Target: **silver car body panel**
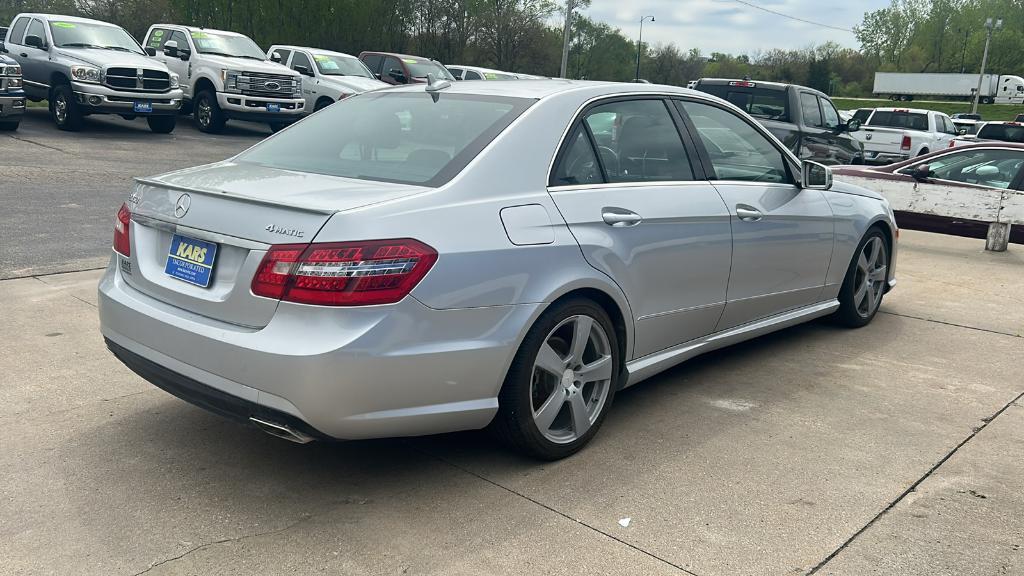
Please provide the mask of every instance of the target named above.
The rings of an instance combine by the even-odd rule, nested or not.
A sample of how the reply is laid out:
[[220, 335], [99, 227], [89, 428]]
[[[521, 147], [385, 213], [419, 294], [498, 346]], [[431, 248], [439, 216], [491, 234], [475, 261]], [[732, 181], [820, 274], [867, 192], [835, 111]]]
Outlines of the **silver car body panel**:
[[[691, 98], [729, 106], [709, 95], [673, 87], [542, 80], [533, 82], [457, 83], [445, 91], [533, 98], [538, 100], [492, 141], [458, 174], [439, 188], [373, 182], [264, 168], [233, 160], [139, 181], [133, 192], [132, 257], [125, 267], [116, 253], [99, 287], [101, 331], [113, 342], [189, 378], [302, 419], [323, 433], [339, 438], [413, 435], [483, 427], [495, 415], [501, 382], [531, 324], [554, 302], [569, 293], [601, 294], [609, 303], [609, 315], [620, 317], [629, 386], [697, 354], [830, 313], [855, 247], [871, 225], [881, 221], [891, 237], [897, 231], [885, 200], [867, 190], [837, 182], [828, 192], [732, 182], [677, 182], [586, 187], [548, 187], [549, 170], [572, 121], [589, 102], [628, 93]], [[260, 298], [247, 290], [252, 270], [269, 244], [363, 240], [413, 237], [438, 251], [437, 263], [408, 296], [396, 304], [341, 308], [311, 306]], [[218, 303], [173, 279], [153, 278], [173, 231], [208, 233], [232, 253], [234, 290]], [[619, 230], [600, 222], [603, 206], [625, 207], [644, 216], [640, 225]], [[737, 234], [736, 202], [758, 206], [768, 217]], [[193, 204], [183, 218], [173, 216], [180, 195], [191, 194]], [[304, 233], [298, 240], [266, 229], [279, 220], [282, 227]], [[799, 162], [775, 139], [763, 131], [795, 167]], [[525, 206], [531, 209], [507, 220], [508, 209]], [[671, 202], [671, 195], [686, 193], [687, 202]], [[418, 92], [422, 85], [389, 89]], [[140, 266], [139, 257], [156, 259]]]

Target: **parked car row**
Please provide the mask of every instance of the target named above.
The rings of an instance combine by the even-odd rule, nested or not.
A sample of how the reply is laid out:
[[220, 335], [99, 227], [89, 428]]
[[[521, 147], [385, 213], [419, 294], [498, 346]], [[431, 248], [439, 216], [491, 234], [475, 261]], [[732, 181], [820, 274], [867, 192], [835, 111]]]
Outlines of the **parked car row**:
[[[24, 91], [18, 110], [23, 110], [25, 98], [36, 102], [47, 100], [54, 123], [63, 130], [80, 130], [84, 116], [95, 114], [116, 114], [128, 119], [145, 117], [153, 132], [166, 133], [173, 131], [179, 113], [192, 114], [200, 131], [214, 133], [221, 132], [230, 119], [267, 123], [275, 132], [299, 119], [351, 95], [395, 85], [427, 82], [429, 77], [453, 81], [457, 79], [517, 79], [525, 76], [461, 66], [458, 78], [437, 61], [413, 55], [366, 51], [356, 56], [304, 46], [273, 45], [266, 53], [248, 36], [234, 32], [174, 24], [153, 24], [141, 44], [120, 26], [91, 19], [36, 13], [18, 14], [0, 38], [0, 54], [6, 66], [18, 67], [24, 77]], [[14, 117], [15, 104], [5, 104], [0, 114]], [[21, 79], [9, 81], [12, 89], [21, 83]]]

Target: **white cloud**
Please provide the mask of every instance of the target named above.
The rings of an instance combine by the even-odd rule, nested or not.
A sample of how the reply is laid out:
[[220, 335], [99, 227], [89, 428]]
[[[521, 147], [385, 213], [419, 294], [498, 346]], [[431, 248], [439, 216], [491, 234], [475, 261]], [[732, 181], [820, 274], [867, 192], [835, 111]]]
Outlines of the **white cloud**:
[[[831, 40], [856, 49], [858, 45], [853, 34], [785, 18], [730, 0], [592, 0], [592, 5], [584, 11], [588, 17], [620, 28], [625, 35], [636, 40], [640, 17], [653, 14], [657, 21], [644, 23], [643, 34], [645, 43], [664, 43], [673, 42], [683, 49], [698, 48], [706, 55], [712, 52], [747, 53], [775, 48], [797, 49]], [[807, 20], [844, 28], [851, 28], [861, 22], [864, 12], [888, 6], [889, 0], [782, 0], [768, 1], [750, 0], [763, 7]]]

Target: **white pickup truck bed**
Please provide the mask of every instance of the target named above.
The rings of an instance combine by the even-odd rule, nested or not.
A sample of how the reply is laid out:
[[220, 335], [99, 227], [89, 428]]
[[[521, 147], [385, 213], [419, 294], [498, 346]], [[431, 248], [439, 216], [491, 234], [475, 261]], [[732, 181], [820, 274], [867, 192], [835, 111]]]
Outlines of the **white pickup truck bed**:
[[951, 139], [956, 136], [956, 129], [951, 119], [945, 113], [920, 109], [888, 108], [877, 108], [870, 115], [862, 128], [852, 134], [854, 138], [864, 144], [865, 163], [884, 164], [900, 161], [948, 146]]

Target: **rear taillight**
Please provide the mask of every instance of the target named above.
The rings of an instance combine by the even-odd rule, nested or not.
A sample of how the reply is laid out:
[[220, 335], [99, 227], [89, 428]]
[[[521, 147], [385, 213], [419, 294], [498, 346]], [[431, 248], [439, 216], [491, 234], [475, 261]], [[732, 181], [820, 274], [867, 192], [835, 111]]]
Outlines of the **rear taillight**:
[[910, 136], [904, 135], [902, 139], [901, 146], [901, 150], [910, 150], [912, 144]]
[[114, 225], [113, 249], [120, 254], [127, 257], [131, 256], [130, 235], [130, 226], [131, 212], [125, 203], [118, 211]]
[[437, 260], [437, 252], [430, 247], [413, 239], [397, 239], [360, 242], [273, 245], [265, 255], [254, 277], [251, 288], [255, 295], [299, 303], [330, 306], [352, 306], [395, 303], [405, 297], [422, 279]]

